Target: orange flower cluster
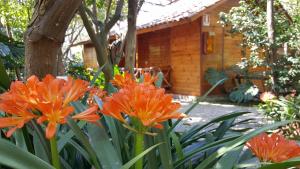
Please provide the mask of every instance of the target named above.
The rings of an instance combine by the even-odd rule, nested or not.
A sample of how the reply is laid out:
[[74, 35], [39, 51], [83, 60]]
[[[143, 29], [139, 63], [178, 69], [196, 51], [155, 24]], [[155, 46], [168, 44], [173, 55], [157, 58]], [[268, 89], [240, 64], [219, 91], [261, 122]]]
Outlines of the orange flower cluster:
[[[131, 87], [137, 84], [137, 83], [133, 78], [131, 74], [127, 72], [125, 72], [124, 75], [115, 75], [114, 79], [111, 81], [113, 85], [114, 85], [119, 88], [122, 88]], [[154, 83], [158, 78], [159, 77], [153, 76], [152, 77], [150, 73], [143, 73], [142, 76], [142, 80], [143, 80], [142, 84], [145, 85], [153, 85]]]
[[157, 78], [152, 76], [146, 72], [144, 75], [144, 80], [141, 84], [132, 79], [130, 75], [126, 73], [125, 76], [117, 76], [112, 83], [122, 88], [118, 92], [109, 97], [106, 98], [103, 107], [102, 113], [114, 117], [122, 122], [126, 122], [124, 118], [123, 114], [137, 119], [144, 125], [142, 126], [151, 127], [162, 128], [161, 122], [174, 118], [182, 118], [186, 116], [178, 111], [180, 104], [178, 103], [172, 103], [172, 96], [165, 94], [165, 89], [157, 88], [152, 84]]
[[[41, 82], [36, 76], [31, 76], [26, 83], [18, 81], [12, 83], [9, 91], [1, 95], [0, 96], [0, 110], [1, 110], [7, 113], [7, 117], [0, 118], [0, 128], [4, 128], [9, 127], [10, 129], [7, 133], [8, 138], [18, 128], [22, 128], [24, 124], [37, 117], [37, 122], [40, 124], [47, 121], [46, 136], [48, 139], [52, 138], [56, 132], [57, 125], [66, 123], [66, 119], [75, 109], [68, 103], [76, 101], [81, 98], [89, 89], [88, 82], [79, 79], [75, 80], [69, 77], [68, 80], [58, 79], [48, 74]], [[96, 113], [99, 107], [93, 105], [91, 108], [77, 115], [73, 116], [74, 119], [83, 120], [94, 122], [98, 120], [100, 116]]]
[[119, 75], [115, 75], [114, 80], [111, 81], [112, 84], [120, 88], [126, 87], [127, 86], [134, 85], [136, 83], [134, 79], [132, 77], [130, 73], [125, 72], [124, 75], [118, 74]]
[[249, 141], [245, 145], [258, 157], [260, 161], [267, 162], [271, 162], [276, 163], [280, 162], [285, 161], [292, 158], [299, 157], [300, 155], [300, 147], [295, 141], [291, 141], [286, 139], [281, 135], [277, 134], [272, 134], [269, 136], [265, 133], [263, 133], [253, 138]]

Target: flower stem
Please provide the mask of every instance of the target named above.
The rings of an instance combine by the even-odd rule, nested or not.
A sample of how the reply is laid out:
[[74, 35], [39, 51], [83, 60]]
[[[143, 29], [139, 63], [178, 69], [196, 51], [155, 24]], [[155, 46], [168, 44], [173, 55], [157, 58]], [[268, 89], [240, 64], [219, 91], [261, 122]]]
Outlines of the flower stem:
[[62, 168], [60, 166], [59, 156], [57, 148], [57, 141], [55, 135], [54, 137], [50, 139], [51, 150], [52, 160], [52, 165], [56, 168], [54, 169], [58, 169]]
[[[135, 156], [136, 156], [142, 153], [144, 149], [144, 134], [139, 132], [136, 134], [135, 143]], [[141, 159], [137, 161], [135, 165], [135, 169], [142, 169], [143, 167], [143, 156]]]

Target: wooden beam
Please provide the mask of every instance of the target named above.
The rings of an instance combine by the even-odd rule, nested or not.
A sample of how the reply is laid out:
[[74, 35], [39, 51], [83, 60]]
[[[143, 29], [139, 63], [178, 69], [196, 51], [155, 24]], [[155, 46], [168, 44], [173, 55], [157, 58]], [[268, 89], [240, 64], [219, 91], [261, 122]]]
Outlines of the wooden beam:
[[184, 19], [183, 19], [179, 21], [177, 21], [166, 23], [161, 24], [149, 27], [150, 28], [146, 28], [138, 29], [137, 31], [137, 35], [138, 35], [146, 33], [155, 31], [168, 28], [172, 27], [177, 26], [191, 22], [190, 21], [190, 19], [188, 18]]

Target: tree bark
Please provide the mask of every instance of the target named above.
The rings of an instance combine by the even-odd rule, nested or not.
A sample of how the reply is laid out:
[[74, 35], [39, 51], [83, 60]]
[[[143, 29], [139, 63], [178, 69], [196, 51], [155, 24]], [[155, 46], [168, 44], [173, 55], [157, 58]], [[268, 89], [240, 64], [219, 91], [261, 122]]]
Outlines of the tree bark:
[[62, 48], [60, 48], [57, 55], [56, 62], [56, 67], [55, 71], [56, 70], [55, 74], [59, 76], [64, 74], [64, 70], [65, 70], [63, 62], [63, 55]]
[[25, 65], [26, 77], [32, 75], [36, 75], [40, 78], [44, 77], [47, 74], [55, 74], [56, 60], [58, 53], [64, 41], [65, 34], [69, 24], [75, 13], [83, 0], [38, 0], [35, 6], [35, 10], [32, 18], [27, 30], [25, 34]]
[[80, 6], [79, 9], [79, 13], [82, 19], [84, 25], [95, 47], [96, 54], [97, 56], [97, 60], [99, 64], [99, 66], [101, 66], [105, 65], [105, 67], [103, 69], [104, 74], [106, 82], [107, 84], [112, 78], [113, 80], [113, 69], [111, 64], [108, 58], [108, 42], [107, 38], [108, 32], [101, 32], [100, 35], [95, 34], [93, 27], [89, 21], [84, 9], [84, 6]]
[[135, 65], [136, 47], [136, 24], [138, 5], [138, 0], [128, 0], [128, 14], [127, 18], [128, 22], [128, 27], [126, 39], [125, 56], [125, 69], [131, 73], [133, 73]]
[[274, 19], [274, 0], [267, 0], [267, 24], [268, 36], [268, 40], [270, 48], [269, 53], [271, 61], [272, 62], [274, 63], [275, 59], [276, 52], [275, 41], [275, 36]]
[[277, 78], [275, 70], [275, 66], [277, 59], [276, 53], [275, 38], [275, 33], [274, 14], [274, 0], [267, 0], [267, 23], [268, 41], [269, 45], [268, 54], [268, 58], [271, 69], [272, 79], [271, 78], [272, 85], [272, 89], [276, 94], [276, 86]]
[[[82, 19], [84, 25], [95, 47], [97, 58], [97, 59], [99, 66], [101, 66], [105, 65], [103, 69], [104, 74], [105, 78], [106, 86], [107, 88], [108, 83], [112, 78], [113, 80], [113, 66], [111, 60], [109, 59], [108, 44], [108, 36], [109, 32], [111, 29], [120, 18], [124, 2], [124, 0], [118, 0], [116, 6], [115, 12], [113, 16], [111, 17], [108, 16], [110, 9], [110, 3], [107, 11], [107, 15], [103, 25], [102, 24], [98, 25], [96, 24], [101, 21], [95, 20], [93, 23], [98, 26], [102, 26], [101, 30], [99, 33], [95, 33], [96, 31], [94, 30], [92, 25], [89, 20], [85, 10], [85, 6], [81, 5], [79, 8], [79, 13]], [[92, 20], [93, 19], [97, 19], [97, 16], [92, 16]]]

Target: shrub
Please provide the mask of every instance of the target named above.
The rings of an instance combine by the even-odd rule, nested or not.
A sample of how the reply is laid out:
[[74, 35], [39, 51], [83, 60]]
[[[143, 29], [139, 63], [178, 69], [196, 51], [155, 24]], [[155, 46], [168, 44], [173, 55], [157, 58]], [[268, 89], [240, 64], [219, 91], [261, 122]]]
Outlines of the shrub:
[[[235, 87], [234, 86], [231, 88], [228, 96], [229, 96], [230, 101], [237, 103], [244, 103], [249, 102], [255, 100], [255, 99], [259, 92], [259, 90], [250, 80], [246, 79], [244, 83], [243, 81], [242, 83]], [[240, 73], [247, 74], [243, 72], [240, 71], [242, 70], [237, 70], [236, 68], [232, 68], [232, 70], [219, 71], [213, 68], [208, 68], [206, 72], [205, 73], [205, 78], [211, 86], [215, 85], [218, 81], [222, 81], [221, 85], [222, 84], [227, 80], [229, 80], [230, 75], [229, 75], [232, 71], [233, 70], [237, 77]]]
[[[85, 68], [84, 65], [80, 64], [72, 64], [68, 66], [67, 74], [68, 74], [77, 79], [81, 79], [91, 82], [95, 75], [96, 76], [98, 74], [98, 76], [99, 77], [95, 78], [94, 84], [95, 86], [99, 86], [100, 88], [104, 88], [105, 82], [104, 73], [102, 72], [99, 73], [101, 74], [96, 73], [98, 72], [97, 69], [89, 68]], [[114, 66], [114, 75], [116, 75], [120, 74], [120, 70], [119, 70], [118, 66]]]

